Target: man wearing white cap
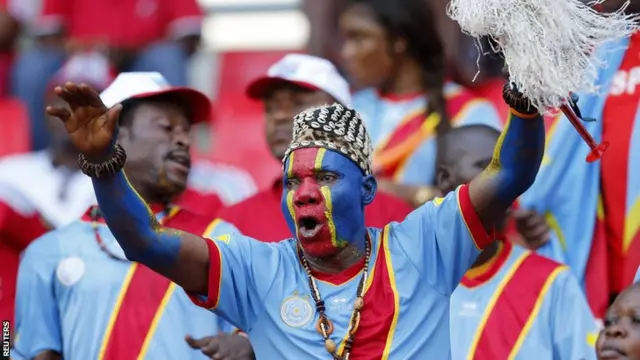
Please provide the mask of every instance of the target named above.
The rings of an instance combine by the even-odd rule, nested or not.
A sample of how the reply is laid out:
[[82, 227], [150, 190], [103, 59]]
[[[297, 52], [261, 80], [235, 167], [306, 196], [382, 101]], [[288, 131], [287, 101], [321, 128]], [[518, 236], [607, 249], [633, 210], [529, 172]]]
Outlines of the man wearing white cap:
[[[17, 292], [15, 357], [23, 358], [79, 360], [92, 359], [205, 359], [204, 355], [188, 346], [183, 339], [188, 335], [199, 336], [226, 331], [230, 327], [210, 313], [192, 306], [186, 294], [169, 281], [140, 264], [129, 261], [107, 227], [98, 207], [90, 207], [81, 219], [41, 237], [27, 248], [19, 269]], [[116, 141], [130, 153], [127, 165], [128, 181], [151, 206], [159, 222], [187, 231], [204, 234], [209, 220], [173, 205], [173, 200], [185, 189], [190, 166], [189, 135], [191, 124], [208, 119], [211, 105], [206, 96], [192, 89], [171, 87], [159, 73], [123, 73], [99, 97], [108, 107], [120, 102], [124, 107], [119, 119], [120, 129]], [[250, 346], [246, 338], [236, 335], [238, 341], [226, 343], [230, 345]]]
[[[266, 138], [272, 154], [278, 161], [283, 158], [292, 137], [293, 117], [298, 113], [306, 109], [336, 102], [350, 107], [351, 99], [349, 85], [332, 63], [324, 59], [304, 54], [289, 54], [270, 67], [266, 75], [253, 81], [246, 89], [247, 96], [256, 100], [264, 101]], [[280, 200], [283, 185], [281, 176], [277, 176], [271, 187], [233, 206], [221, 210], [218, 217], [228, 223], [232, 224], [245, 235], [267, 241], [279, 241], [292, 235], [282, 214], [279, 210], [281, 205]], [[367, 226], [382, 227], [390, 222], [402, 220], [411, 210], [408, 204], [390, 195], [378, 192], [374, 201], [366, 210]], [[256, 212], [262, 215], [256, 217]]]

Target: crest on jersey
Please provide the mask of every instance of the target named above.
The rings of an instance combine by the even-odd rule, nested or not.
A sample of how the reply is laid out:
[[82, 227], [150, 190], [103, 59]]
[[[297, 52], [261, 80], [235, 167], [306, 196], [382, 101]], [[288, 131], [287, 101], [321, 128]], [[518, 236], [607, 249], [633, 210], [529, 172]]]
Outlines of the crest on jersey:
[[291, 327], [297, 328], [302, 327], [310, 323], [314, 315], [314, 310], [308, 296], [303, 297], [295, 294], [287, 298], [283, 302], [281, 308], [281, 317], [284, 323]]
[[85, 272], [85, 263], [81, 258], [77, 257], [70, 257], [61, 261], [58, 266], [56, 270], [56, 277], [63, 285], [67, 286], [71, 286], [77, 283], [83, 276]]

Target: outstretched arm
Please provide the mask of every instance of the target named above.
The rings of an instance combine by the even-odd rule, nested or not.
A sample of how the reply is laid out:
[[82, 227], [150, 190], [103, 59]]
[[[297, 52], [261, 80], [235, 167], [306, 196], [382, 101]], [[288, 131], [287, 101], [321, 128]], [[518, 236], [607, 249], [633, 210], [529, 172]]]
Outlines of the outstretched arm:
[[491, 232], [495, 223], [501, 219], [514, 201], [532, 185], [534, 181], [543, 157], [545, 140], [545, 131], [543, 119], [537, 110], [529, 105], [529, 101], [521, 97], [519, 93], [505, 85], [504, 96], [507, 103], [510, 107], [510, 114], [506, 125], [496, 145], [491, 163], [479, 176], [472, 180], [469, 186], [469, 194], [471, 202], [485, 229]]
[[187, 291], [202, 294], [207, 294], [209, 265], [209, 252], [204, 239], [197, 235], [161, 226], [154, 214], [129, 183], [125, 174], [121, 171], [110, 177], [93, 179], [93, 184], [100, 209], [111, 231], [121, 246], [129, 260], [138, 262], [163, 275], [182, 287]]
[[55, 87], [55, 93], [67, 103], [68, 107], [48, 107], [46, 112], [62, 121], [75, 147], [84, 156], [81, 166], [84, 172], [92, 177], [98, 203], [110, 229], [130, 260], [139, 262], [170, 279], [187, 290], [196, 293], [207, 294], [207, 289], [209, 254], [205, 240], [198, 236], [160, 226], [155, 217], [146, 204], [129, 183], [122, 171], [126, 157], [123, 150], [117, 153], [115, 143], [121, 104], [107, 109], [95, 90], [84, 84], [79, 86], [68, 81], [64, 86]]
[[541, 161], [544, 147], [544, 131], [543, 120], [536, 110], [523, 106], [518, 106], [523, 100], [511, 104], [507, 96], [507, 102], [512, 108], [510, 118], [500, 137], [495, 149], [493, 159], [489, 167], [468, 185], [464, 185], [442, 198], [437, 198], [416, 209], [404, 221], [397, 225], [392, 224], [390, 233], [425, 279], [435, 290], [443, 294], [451, 294], [468, 268], [476, 259], [481, 250], [494, 241], [493, 230], [495, 222], [503, 218], [506, 211], [515, 199], [530, 186], [534, 179]]

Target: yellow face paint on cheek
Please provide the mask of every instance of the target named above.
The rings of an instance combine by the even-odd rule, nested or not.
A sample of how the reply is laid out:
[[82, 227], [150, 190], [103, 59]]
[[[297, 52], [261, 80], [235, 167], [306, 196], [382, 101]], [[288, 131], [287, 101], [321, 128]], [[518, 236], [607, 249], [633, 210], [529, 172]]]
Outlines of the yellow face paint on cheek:
[[342, 241], [338, 240], [336, 232], [336, 228], [335, 223], [333, 219], [333, 210], [331, 192], [330, 188], [327, 186], [322, 186], [320, 190], [324, 198], [325, 204], [325, 217], [327, 221], [327, 225], [330, 231], [332, 245], [338, 248], [344, 247], [348, 244], [346, 241]]

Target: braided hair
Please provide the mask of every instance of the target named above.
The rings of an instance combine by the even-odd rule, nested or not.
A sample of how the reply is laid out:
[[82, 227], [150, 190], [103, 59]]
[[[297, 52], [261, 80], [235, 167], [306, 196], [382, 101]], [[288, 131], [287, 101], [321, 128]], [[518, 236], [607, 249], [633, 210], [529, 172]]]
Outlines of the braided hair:
[[425, 0], [348, 0], [348, 5], [364, 5], [369, 7], [375, 15], [378, 22], [386, 31], [390, 48], [394, 39], [403, 38], [406, 42], [408, 55], [415, 59], [422, 69], [422, 85], [428, 101], [427, 113], [438, 113], [441, 120], [437, 128], [437, 133], [442, 134], [450, 129], [449, 117], [447, 113], [444, 91], [445, 75], [445, 51], [436, 27], [436, 19], [431, 8]]

